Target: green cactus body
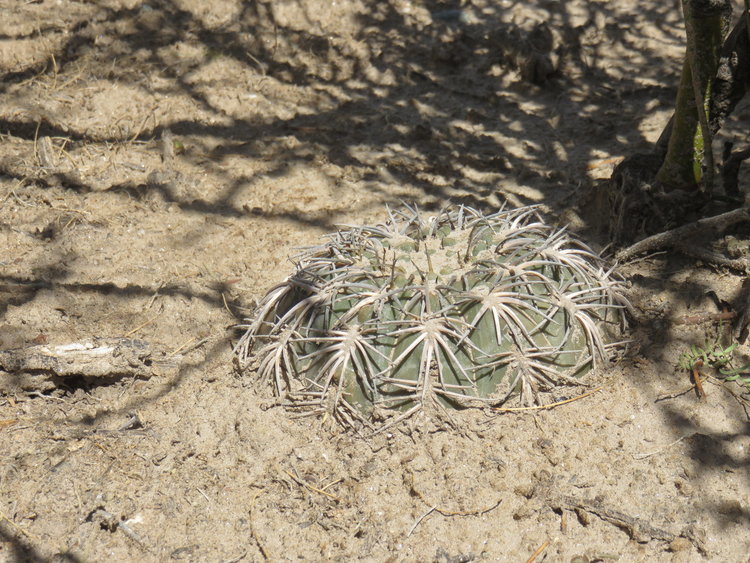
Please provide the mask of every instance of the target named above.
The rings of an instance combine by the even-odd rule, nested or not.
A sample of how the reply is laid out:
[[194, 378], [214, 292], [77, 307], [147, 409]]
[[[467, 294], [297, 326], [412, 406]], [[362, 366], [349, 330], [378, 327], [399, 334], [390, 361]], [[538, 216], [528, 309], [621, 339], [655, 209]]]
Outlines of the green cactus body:
[[413, 207], [389, 212], [389, 222], [373, 227], [352, 227], [329, 236], [327, 244], [307, 250], [300, 255], [295, 273], [267, 294], [258, 307], [236, 349], [242, 366], [256, 368], [262, 377], [274, 382], [275, 391], [306, 404], [328, 405], [369, 421], [376, 406], [410, 414], [434, 398], [445, 406], [500, 403], [517, 394], [524, 405], [539, 402], [539, 393], [562, 383], [572, 383], [609, 356], [611, 326], [621, 324], [625, 301], [619, 286], [592, 251], [563, 232], [544, 225], [534, 207], [501, 211], [487, 217], [468, 207], [444, 210], [435, 217], [425, 218]]

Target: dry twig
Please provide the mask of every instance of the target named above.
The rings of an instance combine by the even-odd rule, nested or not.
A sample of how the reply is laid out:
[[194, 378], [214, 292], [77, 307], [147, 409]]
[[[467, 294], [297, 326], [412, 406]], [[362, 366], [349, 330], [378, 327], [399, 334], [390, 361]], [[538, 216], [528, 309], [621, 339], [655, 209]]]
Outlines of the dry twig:
[[688, 244], [678, 244], [674, 247], [684, 254], [711, 265], [727, 268], [743, 273], [747, 272], [750, 267], [750, 263], [747, 259], [743, 258], [732, 259], [715, 252]]
[[[422, 493], [416, 487], [413, 473], [407, 469], [411, 478], [411, 491], [425, 504], [430, 507], [430, 510], [420, 517], [417, 524], [428, 515], [434, 511], [446, 516], [476, 516], [484, 514], [493, 510], [501, 504], [503, 498], [499, 498], [494, 504], [481, 508], [465, 511], [448, 510], [448, 509], [438, 507], [436, 503], [429, 502]], [[416, 528], [416, 524], [412, 529]]]
[[42, 541], [39, 537], [35, 535], [21, 527], [8, 517], [0, 510], [0, 522], [4, 521], [8, 523], [11, 527], [25, 536], [30, 539], [36, 541]]
[[293, 480], [299, 485], [317, 493], [322, 494], [333, 500], [338, 502], [339, 498], [329, 492], [325, 491], [325, 489], [341, 481], [341, 479], [335, 481], [327, 485], [323, 488], [317, 488], [307, 483], [303, 480], [286, 469], [284, 472]]
[[683, 436], [661, 448], [657, 450], [648, 453], [642, 454], [633, 454], [633, 458], [637, 460], [643, 460], [663, 452], [672, 446], [680, 442], [686, 438], [692, 437], [695, 434], [689, 434]]
[[253, 538], [264, 560], [268, 561], [270, 558], [263, 543], [255, 530], [254, 519], [253, 515], [255, 504], [259, 496], [263, 493], [264, 489], [262, 489], [254, 496], [250, 506], [249, 513], [249, 517], [250, 531]]
[[18, 421], [18, 419], [2, 419], [4, 420], [0, 420], [0, 429], [16, 424]]
[[549, 546], [550, 542], [549, 540], [545, 540], [535, 552], [527, 559], [526, 563], [533, 563], [540, 554]]
[[497, 407], [491, 409], [498, 412], [516, 412], [549, 409], [576, 401], [589, 396], [599, 391], [605, 387], [600, 386], [581, 395], [561, 401], [544, 405], [539, 405], [527, 407], [507, 407], [509, 408]]
[[699, 359], [694, 362], [692, 369], [692, 375], [696, 390], [698, 395], [701, 400], [705, 399], [706, 395], [702, 385], [701, 379], [701, 375], [698, 369], [704, 365], [703, 360]]
[[676, 398], [690, 392], [697, 386], [692, 385], [687, 388], [682, 390], [671, 393], [661, 395], [656, 398], [654, 402], [658, 402], [662, 401]]
[[591, 499], [579, 499], [568, 496], [560, 496], [550, 500], [550, 506], [556, 510], [571, 510], [577, 512], [581, 511], [595, 515], [601, 519], [623, 529], [634, 540], [640, 543], [645, 543], [653, 539], [665, 541], [671, 541], [678, 537], [687, 535], [689, 540], [693, 542], [700, 551], [705, 552], [705, 548], [700, 541], [687, 531], [682, 534], [676, 534], [654, 526], [643, 518], [636, 518], [617, 510], [611, 508], [600, 501]]
[[617, 261], [621, 263], [626, 262], [640, 254], [682, 245], [685, 240], [697, 234], [703, 234], [710, 230], [718, 231], [736, 223], [750, 220], [750, 210], [746, 206], [715, 216], [701, 219], [666, 232], [659, 233], [646, 238], [618, 252], [615, 257]]
[[737, 313], [733, 311], [724, 311], [719, 313], [701, 312], [694, 313], [690, 315], [686, 315], [677, 319], [672, 322], [676, 325], [687, 324], [700, 324], [710, 322], [728, 320], [734, 319], [737, 315]]
[[149, 324], [155, 320], [160, 316], [161, 316], [161, 312], [160, 312], [144, 322], [124, 335], [126, 338], [131, 336], [137, 332], [142, 328]]
[[750, 420], [750, 401], [734, 391], [727, 385], [727, 383], [715, 377], [708, 375], [707, 378], [710, 382], [715, 384], [723, 388], [735, 398], [742, 406], [748, 416], [748, 420]]

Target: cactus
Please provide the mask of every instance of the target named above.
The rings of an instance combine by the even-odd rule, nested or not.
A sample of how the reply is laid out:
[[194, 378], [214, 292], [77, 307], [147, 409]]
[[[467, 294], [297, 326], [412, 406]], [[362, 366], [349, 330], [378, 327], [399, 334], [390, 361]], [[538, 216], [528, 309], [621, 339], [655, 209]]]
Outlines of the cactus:
[[617, 343], [610, 343], [613, 327], [624, 323], [622, 309], [626, 304], [619, 282], [588, 247], [542, 222], [534, 206], [486, 215], [465, 206], [445, 210], [427, 219], [415, 208], [407, 206], [389, 213], [387, 224], [346, 228], [329, 236], [326, 245], [305, 249], [298, 258], [294, 274], [268, 292], [259, 304], [235, 350], [243, 370], [255, 369], [262, 379], [271, 382], [276, 394], [288, 397], [293, 404], [325, 408], [346, 422], [360, 421], [375, 429], [375, 420], [398, 422], [430, 404], [452, 407], [487, 404], [498, 405], [517, 394], [524, 405], [539, 403], [541, 393], [562, 384], [576, 384], [581, 376], [607, 360]]

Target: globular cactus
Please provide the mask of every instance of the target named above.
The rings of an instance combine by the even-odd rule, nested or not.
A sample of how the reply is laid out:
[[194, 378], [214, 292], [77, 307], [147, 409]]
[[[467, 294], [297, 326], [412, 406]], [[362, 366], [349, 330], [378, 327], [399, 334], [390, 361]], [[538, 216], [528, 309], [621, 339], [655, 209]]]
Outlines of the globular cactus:
[[434, 402], [447, 406], [500, 404], [516, 394], [525, 405], [539, 402], [539, 393], [563, 383], [578, 383], [578, 378], [607, 359], [611, 351], [612, 328], [623, 323], [622, 307], [626, 304], [620, 285], [591, 249], [543, 223], [535, 207], [505, 210], [487, 216], [463, 206], [426, 218], [414, 207], [389, 212], [389, 220], [384, 225], [349, 227], [329, 236], [327, 244], [305, 250], [298, 258], [296, 271], [262, 298], [236, 348], [242, 369], [254, 369], [291, 403], [328, 409], [345, 421], [360, 420], [373, 428], [374, 419], [397, 421]]

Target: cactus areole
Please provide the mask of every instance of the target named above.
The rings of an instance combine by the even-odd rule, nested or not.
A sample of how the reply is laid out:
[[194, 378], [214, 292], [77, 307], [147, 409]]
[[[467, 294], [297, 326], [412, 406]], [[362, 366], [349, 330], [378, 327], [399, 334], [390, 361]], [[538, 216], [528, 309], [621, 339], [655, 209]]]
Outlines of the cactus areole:
[[540, 393], [573, 382], [606, 360], [615, 344], [609, 341], [623, 321], [622, 308], [626, 302], [619, 284], [597, 255], [563, 231], [544, 224], [534, 207], [500, 211], [489, 216], [462, 205], [427, 218], [414, 207], [388, 211], [389, 220], [383, 225], [348, 227], [330, 236], [324, 245], [307, 249], [297, 259], [296, 271], [262, 298], [236, 348], [242, 370], [254, 370], [290, 403], [328, 409], [345, 421], [357, 420], [375, 428], [377, 420], [399, 421], [431, 403], [451, 407], [487, 404], [496, 406], [517, 395], [524, 406], [540, 402]]

